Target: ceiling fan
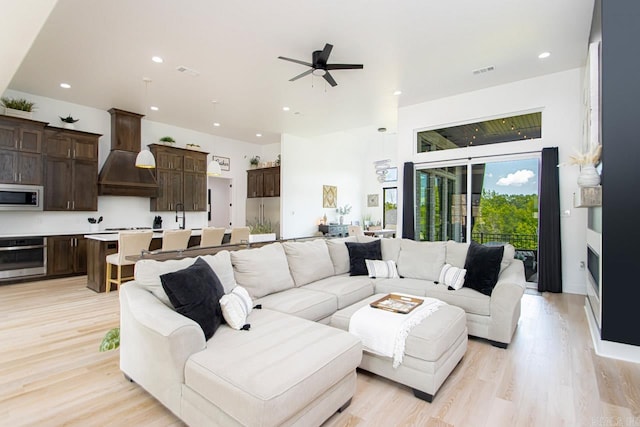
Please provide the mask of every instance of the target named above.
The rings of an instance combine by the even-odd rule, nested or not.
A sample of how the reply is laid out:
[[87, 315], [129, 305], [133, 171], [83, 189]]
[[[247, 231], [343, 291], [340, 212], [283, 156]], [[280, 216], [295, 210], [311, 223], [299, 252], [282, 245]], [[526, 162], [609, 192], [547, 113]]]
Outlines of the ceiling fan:
[[334, 88], [337, 84], [329, 72], [329, 70], [358, 69], [363, 69], [363, 64], [328, 64], [327, 62], [332, 49], [334, 45], [326, 44], [322, 51], [314, 51], [312, 54], [312, 63], [280, 56], [277, 58], [310, 67], [312, 68], [290, 79], [289, 81], [294, 81], [307, 75], [311, 74], [322, 77]]

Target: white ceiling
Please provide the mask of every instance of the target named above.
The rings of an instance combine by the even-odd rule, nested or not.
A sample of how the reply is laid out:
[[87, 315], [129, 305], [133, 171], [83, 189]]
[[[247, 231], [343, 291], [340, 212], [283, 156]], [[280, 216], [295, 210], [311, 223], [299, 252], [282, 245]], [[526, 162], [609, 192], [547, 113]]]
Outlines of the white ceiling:
[[[8, 88], [107, 110], [114, 107], [147, 115], [147, 119], [240, 140], [259, 143], [279, 142], [281, 132], [307, 137], [362, 126], [397, 128], [397, 108], [451, 95], [582, 66], [586, 55], [594, 0], [451, 0], [447, 1], [375, 0], [328, 0], [321, 2], [294, 0], [245, 1], [199, 0], [59, 0]], [[326, 43], [334, 44], [329, 63], [364, 63], [364, 70], [339, 70], [330, 72], [339, 85], [331, 88], [322, 78], [308, 76], [291, 83], [287, 80], [307, 70], [305, 66], [276, 59], [283, 56], [310, 62], [312, 51], [322, 49]], [[199, 71], [197, 78], [176, 71], [179, 65]], [[474, 76], [471, 70], [494, 65], [495, 71]], [[155, 54], [165, 59], [161, 65], [150, 61]], [[542, 51], [552, 52], [548, 59], [537, 59]], [[61, 82], [71, 83], [72, 89], [59, 88]], [[149, 111], [149, 105], [159, 106], [159, 111]], [[401, 90], [403, 95], [393, 96], [394, 90]], [[143, 77], [153, 80], [146, 86]]]

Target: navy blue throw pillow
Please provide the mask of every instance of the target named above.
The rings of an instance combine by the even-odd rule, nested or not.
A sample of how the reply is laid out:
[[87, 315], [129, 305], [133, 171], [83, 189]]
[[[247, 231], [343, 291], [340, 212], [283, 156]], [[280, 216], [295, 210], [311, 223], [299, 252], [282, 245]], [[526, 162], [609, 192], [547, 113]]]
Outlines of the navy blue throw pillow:
[[219, 301], [224, 294], [224, 289], [219, 279], [207, 262], [199, 257], [195, 263], [185, 269], [165, 274], [160, 276], [162, 285], [171, 303], [177, 312], [197, 322], [201, 327], [207, 340], [211, 338], [217, 329], [224, 321]]
[[467, 271], [463, 286], [474, 289], [486, 295], [490, 296], [497, 282], [504, 250], [504, 246], [485, 246], [472, 241], [469, 247], [466, 258], [464, 267]]
[[349, 253], [350, 263], [350, 276], [363, 275], [368, 275], [368, 271], [366, 267], [365, 259], [376, 260], [382, 260], [380, 239], [377, 239], [368, 243], [345, 242]]

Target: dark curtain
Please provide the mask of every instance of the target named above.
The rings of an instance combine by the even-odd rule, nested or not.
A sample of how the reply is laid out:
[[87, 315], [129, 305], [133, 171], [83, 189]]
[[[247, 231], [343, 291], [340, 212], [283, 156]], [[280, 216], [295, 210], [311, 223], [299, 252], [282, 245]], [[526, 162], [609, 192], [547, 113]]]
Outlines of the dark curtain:
[[415, 240], [415, 233], [414, 214], [415, 210], [414, 201], [414, 162], [405, 162], [403, 172], [403, 203], [402, 226], [402, 237], [408, 239]]
[[558, 293], [562, 292], [562, 275], [561, 252], [560, 223], [559, 181], [558, 160], [558, 151], [557, 147], [542, 149], [542, 155], [539, 218], [538, 270], [538, 290]]

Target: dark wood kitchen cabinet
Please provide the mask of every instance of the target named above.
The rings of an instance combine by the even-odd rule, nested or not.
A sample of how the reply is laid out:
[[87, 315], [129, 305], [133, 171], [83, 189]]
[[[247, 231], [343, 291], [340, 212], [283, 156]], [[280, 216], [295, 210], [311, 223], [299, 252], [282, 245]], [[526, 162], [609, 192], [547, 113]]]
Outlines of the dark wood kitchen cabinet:
[[0, 116], [0, 183], [22, 184], [29, 185], [43, 185], [42, 160], [42, 140], [46, 123], [8, 116]]
[[55, 128], [48, 128], [45, 133], [44, 156], [45, 181], [44, 196], [44, 210], [55, 211], [96, 211], [98, 195], [98, 147], [100, 135], [84, 132]]
[[59, 276], [81, 274], [87, 274], [87, 240], [81, 235], [66, 235], [62, 236], [51, 236], [47, 238], [47, 276]]
[[247, 170], [247, 198], [272, 197], [280, 197], [280, 168], [278, 165], [277, 167], [273, 167]]
[[155, 144], [150, 144], [150, 149], [156, 160], [155, 176], [159, 186], [159, 197], [150, 199], [150, 211], [174, 211], [177, 204], [182, 203], [185, 211], [207, 211], [207, 205], [207, 177], [206, 173], [207, 161], [207, 153], [203, 152]]

